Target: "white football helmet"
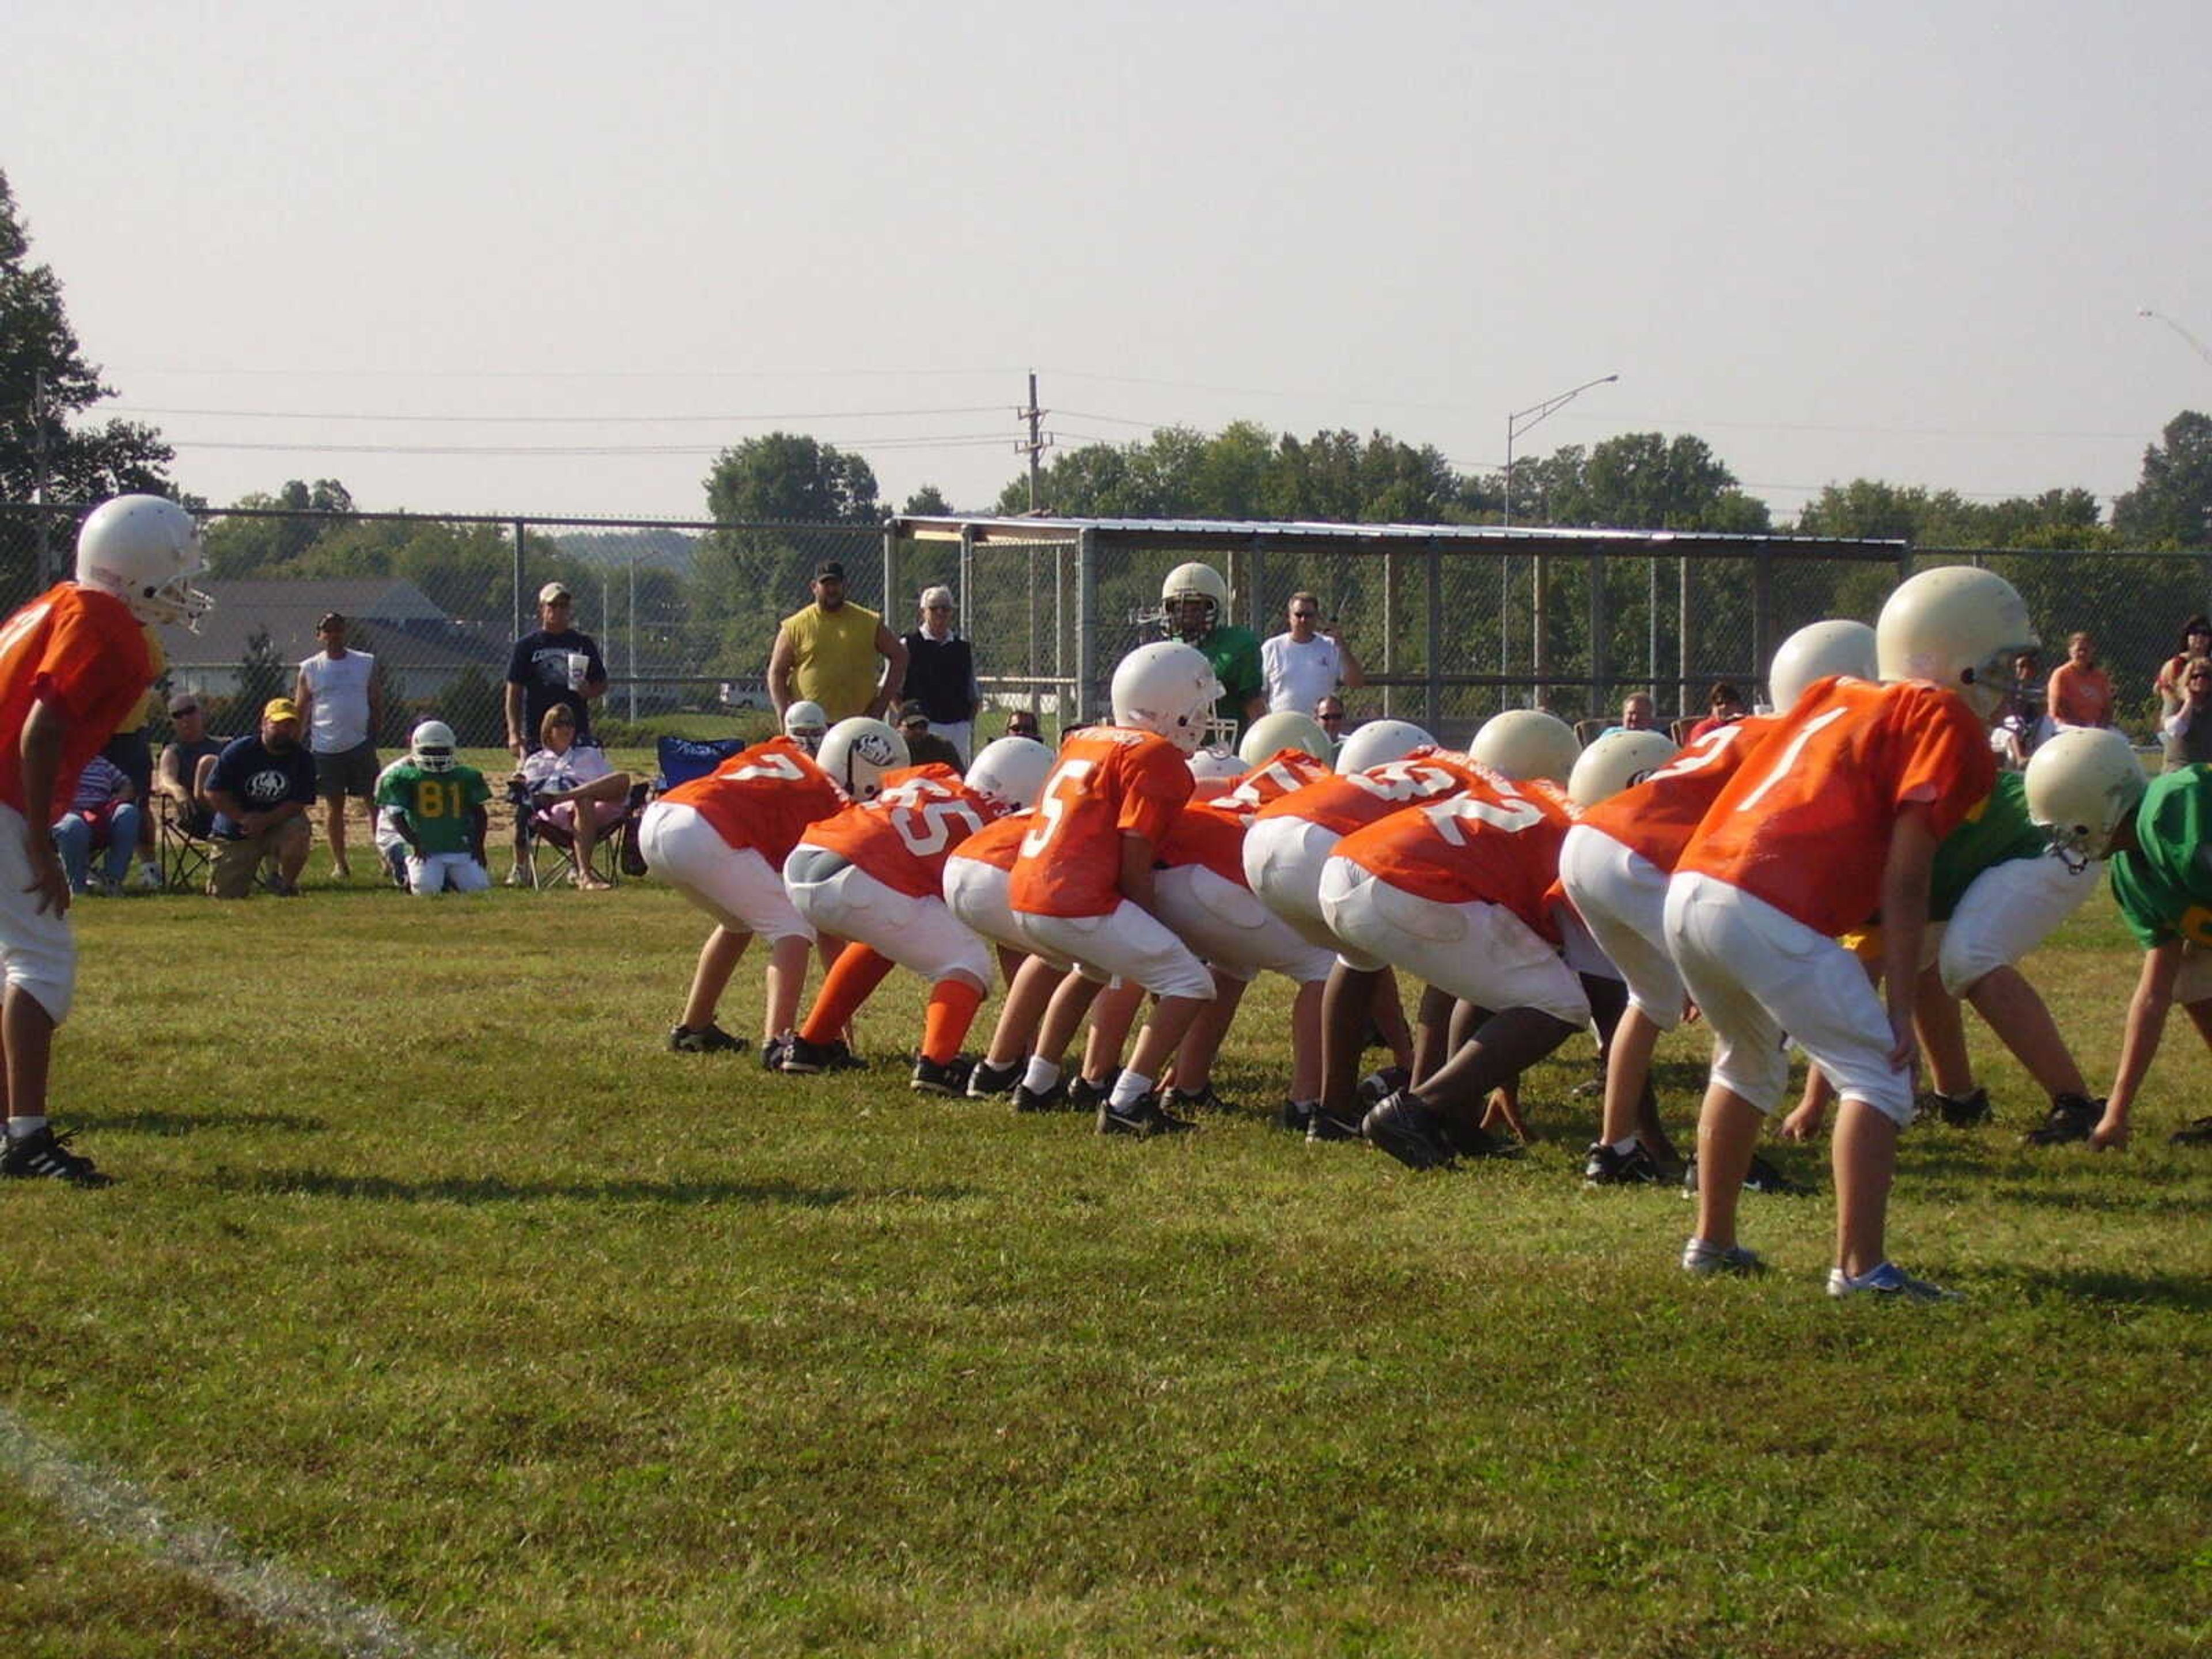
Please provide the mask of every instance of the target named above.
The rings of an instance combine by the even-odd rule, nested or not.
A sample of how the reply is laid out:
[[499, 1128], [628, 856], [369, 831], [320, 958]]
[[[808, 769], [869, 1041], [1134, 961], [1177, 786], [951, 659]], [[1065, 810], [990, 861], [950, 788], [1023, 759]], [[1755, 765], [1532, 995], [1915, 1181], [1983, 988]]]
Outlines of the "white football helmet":
[[1569, 797], [1577, 807], [1587, 808], [1644, 781], [1678, 753], [1677, 746], [1667, 735], [1656, 730], [1622, 730], [1608, 732], [1596, 739], [1575, 762], [1568, 782]]
[[805, 749], [811, 755], [817, 754], [829, 726], [826, 712], [818, 702], [801, 699], [789, 705], [784, 713], [783, 733]]
[[[1202, 634], [1225, 616], [1231, 593], [1224, 576], [1204, 562], [1190, 562], [1175, 568], [1164, 580], [1161, 595], [1166, 625], [1170, 635]], [[1200, 602], [1207, 608], [1187, 623], [1182, 607], [1186, 602]]]
[[878, 720], [863, 716], [847, 719], [830, 727], [821, 741], [815, 761], [852, 801], [873, 800], [881, 792], [884, 774], [909, 765], [909, 754], [904, 739], [895, 728]]
[[1415, 749], [1434, 746], [1435, 739], [1425, 730], [1411, 722], [1392, 719], [1382, 719], [1362, 723], [1344, 738], [1336, 756], [1334, 769], [1340, 775], [1364, 770], [1404, 758]]
[[1218, 747], [1206, 747], [1191, 755], [1188, 763], [1194, 780], [1203, 782], [1210, 781], [1228, 781], [1242, 778], [1249, 769], [1238, 756]]
[[1581, 748], [1571, 726], [1557, 717], [1539, 709], [1507, 710], [1483, 723], [1468, 750], [1470, 757], [1516, 782], [1540, 777], [1565, 786], [1571, 774]]
[[450, 726], [441, 720], [430, 720], [421, 722], [413, 729], [410, 742], [410, 756], [418, 769], [425, 773], [444, 773], [453, 771], [458, 764], [455, 736]]
[[1110, 690], [1114, 721], [1118, 726], [1151, 732], [1170, 740], [1188, 757], [1199, 749], [1215, 702], [1224, 693], [1211, 665], [1194, 647], [1179, 641], [1165, 641], [1140, 647], [1123, 659], [1114, 672]]
[[1284, 710], [1264, 715], [1249, 726], [1237, 750], [1246, 767], [1258, 766], [1285, 748], [1297, 749], [1325, 763], [1333, 758], [1335, 745], [1319, 723], [1309, 715], [1294, 710]]
[[2040, 647], [2025, 604], [2009, 582], [1992, 572], [1964, 565], [1924, 570], [1897, 587], [1882, 608], [1876, 629], [1880, 678], [1886, 682], [1929, 680], [1961, 695], [1985, 723], [1994, 718], [2012, 683], [2014, 657]]
[[189, 586], [189, 579], [205, 569], [198, 526], [189, 513], [173, 501], [149, 495], [125, 495], [105, 501], [87, 517], [77, 537], [75, 580], [81, 586], [96, 588], [122, 600], [142, 623], [158, 626], [180, 623], [192, 631], [214, 603], [210, 596]]
[[2045, 830], [2055, 848], [2074, 866], [2108, 856], [2114, 831], [2137, 809], [2148, 785], [2144, 772], [2126, 738], [2112, 728], [2070, 728], [2057, 734], [2034, 750], [2024, 776], [2027, 805], [2031, 820]]
[[1787, 712], [1814, 681], [1838, 674], [1871, 681], [1878, 677], [1875, 630], [1861, 623], [1846, 619], [1829, 619], [1808, 625], [1790, 635], [1774, 654], [1767, 676], [1771, 706], [1778, 714]]
[[1054, 753], [1042, 743], [1028, 738], [1008, 736], [992, 741], [975, 755], [964, 779], [969, 787], [1012, 809], [1032, 807], [1055, 763]]

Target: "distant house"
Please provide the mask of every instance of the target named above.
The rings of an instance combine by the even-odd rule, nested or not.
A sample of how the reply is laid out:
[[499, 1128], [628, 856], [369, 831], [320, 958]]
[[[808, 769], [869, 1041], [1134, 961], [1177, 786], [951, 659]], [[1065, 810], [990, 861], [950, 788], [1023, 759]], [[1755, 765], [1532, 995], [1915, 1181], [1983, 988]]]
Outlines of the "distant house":
[[451, 619], [429, 595], [411, 581], [380, 577], [318, 580], [237, 580], [204, 584], [216, 604], [196, 635], [179, 626], [160, 630], [173, 688], [216, 700], [234, 694], [253, 637], [264, 631], [279, 661], [295, 665], [319, 648], [314, 626], [323, 615], [335, 611], [349, 618], [348, 644], [377, 657], [387, 697], [408, 702], [435, 699], [460, 674], [471, 671], [496, 683], [504, 677], [510, 647], [507, 641], [488, 637], [478, 625]]

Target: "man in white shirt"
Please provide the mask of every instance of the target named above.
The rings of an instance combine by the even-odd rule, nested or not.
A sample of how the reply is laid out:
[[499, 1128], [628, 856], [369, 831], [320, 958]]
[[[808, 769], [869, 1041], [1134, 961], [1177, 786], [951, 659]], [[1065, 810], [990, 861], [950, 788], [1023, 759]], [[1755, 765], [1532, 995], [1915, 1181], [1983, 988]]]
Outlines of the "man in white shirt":
[[1323, 630], [1317, 627], [1322, 611], [1316, 595], [1303, 591], [1291, 595], [1288, 609], [1289, 631], [1265, 641], [1261, 653], [1270, 713], [1291, 710], [1313, 715], [1321, 700], [1341, 687], [1354, 689], [1365, 685], [1364, 672], [1334, 624]]
[[345, 647], [346, 619], [332, 611], [323, 616], [316, 628], [324, 649], [301, 663], [294, 697], [307, 729], [334, 874], [343, 880], [349, 876], [346, 848], [345, 803], [349, 794], [361, 799], [373, 829], [375, 822], [374, 793], [380, 769], [373, 737], [381, 720], [380, 688], [374, 678], [374, 655]]

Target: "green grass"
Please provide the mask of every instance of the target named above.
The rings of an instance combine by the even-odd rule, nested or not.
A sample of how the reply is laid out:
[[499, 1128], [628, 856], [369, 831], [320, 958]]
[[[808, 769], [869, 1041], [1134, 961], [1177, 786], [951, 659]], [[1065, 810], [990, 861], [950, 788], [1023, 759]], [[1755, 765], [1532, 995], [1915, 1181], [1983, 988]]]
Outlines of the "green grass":
[[[661, 1052], [703, 925], [663, 888], [415, 902], [362, 884], [289, 903], [162, 898], [84, 904], [80, 1006], [58, 1053], [57, 1112], [123, 1183], [99, 1194], [14, 1184], [1, 1193], [0, 1402], [166, 1508], [480, 1654], [1253, 1652], [1706, 1655], [2183, 1652], [2212, 1645], [2210, 1160], [2165, 1146], [2164, 1131], [2203, 1109], [2206, 1055], [2177, 1020], [2129, 1155], [2029, 1154], [2010, 1133], [2040, 1108], [2018, 1070], [1980, 1048], [2005, 1131], [1913, 1130], [1905, 1143], [1891, 1232], [1899, 1258], [1971, 1297], [1940, 1310], [1832, 1304], [1820, 1293], [1832, 1217], [1827, 1200], [1747, 1200], [1746, 1235], [1778, 1268], [1756, 1283], [1686, 1282], [1674, 1265], [1689, 1216], [1679, 1194], [1582, 1190], [1583, 1043], [1529, 1079], [1539, 1144], [1522, 1162], [1419, 1177], [1358, 1148], [1306, 1148], [1264, 1123], [1282, 1079], [1281, 994], [1255, 990], [1219, 1081], [1253, 1109], [1176, 1144], [1100, 1143], [1079, 1123], [912, 1097], [899, 1064], [810, 1083], [764, 1078], [753, 1061]], [[0, 1650], [77, 1655], [299, 1651], [0, 1481]], [[2094, 1076], [2108, 1076], [2134, 961], [2101, 899], [2032, 964]], [[862, 1023], [872, 1051], [903, 1052], [919, 1024], [915, 988], [895, 979]], [[1670, 1121], [1689, 1115], [1700, 1036], [1662, 1051]], [[738, 1030], [757, 1019], [758, 962], [748, 959], [725, 1012]], [[1814, 1174], [1811, 1149], [1777, 1147], [1776, 1161]]]

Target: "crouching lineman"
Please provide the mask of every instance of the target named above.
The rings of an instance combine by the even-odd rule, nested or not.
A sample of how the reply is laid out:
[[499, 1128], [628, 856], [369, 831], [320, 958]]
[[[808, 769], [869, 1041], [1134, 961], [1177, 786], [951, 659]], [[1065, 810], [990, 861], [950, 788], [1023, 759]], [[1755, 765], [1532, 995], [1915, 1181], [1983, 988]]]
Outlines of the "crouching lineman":
[[960, 1094], [968, 1079], [960, 1049], [992, 979], [991, 951], [985, 940], [952, 915], [942, 896], [950, 853], [995, 819], [1030, 804], [1053, 762], [1048, 750], [1025, 738], [1001, 738], [978, 753], [966, 779], [941, 763], [890, 774], [875, 799], [854, 803], [807, 829], [785, 866], [785, 886], [797, 910], [820, 932], [853, 941], [839, 954], [782, 1061], [786, 1073], [816, 1073], [833, 1065], [844, 1046], [838, 1035], [895, 964], [918, 973], [931, 985], [920, 1053], [910, 1085], [917, 1092]]
[[868, 800], [880, 792], [882, 776], [908, 761], [903, 742], [888, 725], [863, 718], [838, 723], [822, 740], [819, 763], [790, 737], [779, 736], [738, 751], [711, 773], [665, 793], [648, 807], [640, 823], [639, 845], [649, 866], [717, 923], [702, 948], [682, 1017], [668, 1037], [669, 1048], [678, 1052], [734, 1052], [746, 1045], [714, 1023], [720, 996], [754, 933], [768, 941], [762, 1058], [768, 1070], [780, 1070], [795, 1021], [814, 931], [792, 904], [782, 881], [782, 867], [806, 828], [853, 800]]
[[[1990, 790], [1996, 771], [1986, 732], [2009, 683], [2012, 656], [2037, 644], [2024, 605], [2010, 585], [1990, 571], [1954, 567], [1923, 571], [1895, 590], [1876, 626], [1881, 686], [1844, 677], [1814, 684], [1729, 780], [1688, 842], [1668, 887], [1665, 921], [1669, 952], [1715, 1036], [1715, 1055], [1698, 1128], [1698, 1224], [1681, 1260], [1691, 1273], [1755, 1270], [1759, 1261], [1736, 1240], [1737, 1200], [1759, 1129], [1788, 1085], [1787, 1032], [1834, 1083], [1841, 1099], [1832, 1154], [1838, 1216], [1831, 1296], [1870, 1292], [1926, 1301], [1948, 1294], [1904, 1273], [1885, 1255], [1884, 1226], [1899, 1132], [1912, 1117], [1913, 1000], [1934, 848]], [[1877, 910], [1882, 915], [1887, 1007], [1837, 937], [1866, 924]]]
[[379, 775], [374, 800], [375, 810], [393, 813], [392, 828], [409, 848], [404, 865], [407, 888], [416, 896], [434, 895], [448, 887], [459, 893], [485, 892], [492, 885], [484, 859], [489, 787], [480, 771], [458, 761], [454, 733], [446, 722], [434, 720], [419, 723], [411, 734], [408, 756]]
[[1197, 1013], [1214, 994], [1212, 977], [1191, 951], [1157, 916], [1153, 866], [1156, 850], [1194, 786], [1186, 758], [1196, 750], [1221, 686], [1204, 657], [1178, 641], [1139, 647], [1117, 666], [1110, 686], [1114, 724], [1081, 731], [1065, 745], [1043, 790], [1010, 876], [1009, 897], [1017, 932], [1041, 955], [1071, 962], [1080, 970], [1053, 994], [1016, 1098], [1018, 1107], [1037, 1105], [1061, 1086], [1060, 1061], [1079, 1024], [1105, 981], [1116, 977], [1140, 985], [1160, 999], [1097, 1118], [1099, 1133], [1146, 1136], [1193, 1127], [1163, 1110], [1152, 1087]]
[[0, 997], [0, 1077], [6, 1096], [5, 1146], [0, 1152], [0, 1177], [52, 1177], [88, 1188], [109, 1184], [90, 1158], [70, 1151], [46, 1115], [52, 1031], [70, 1011], [75, 982], [76, 949], [66, 920], [71, 890], [49, 829], [72, 793], [78, 775], [143, 695], [154, 672], [147, 629], [177, 622], [193, 629], [211, 602], [187, 584], [203, 567], [198, 526], [182, 507], [157, 497], [125, 495], [102, 504], [86, 519], [77, 539], [75, 584], [59, 583], [12, 615], [0, 629], [0, 964], [6, 987]]

